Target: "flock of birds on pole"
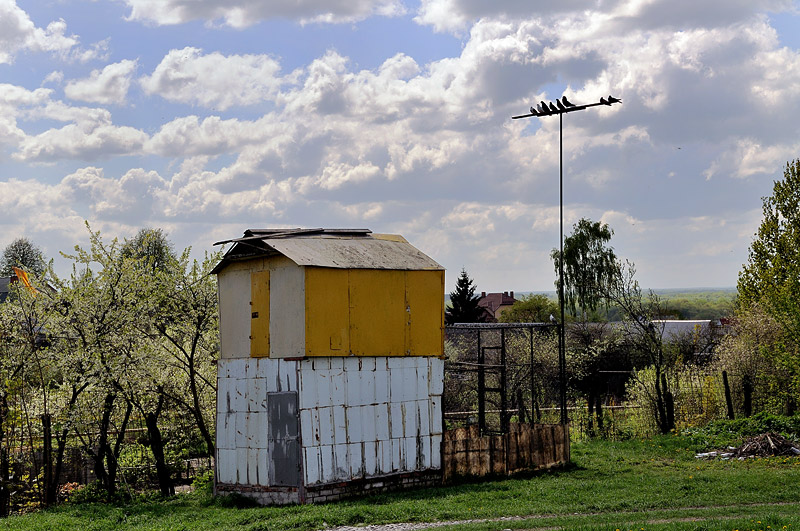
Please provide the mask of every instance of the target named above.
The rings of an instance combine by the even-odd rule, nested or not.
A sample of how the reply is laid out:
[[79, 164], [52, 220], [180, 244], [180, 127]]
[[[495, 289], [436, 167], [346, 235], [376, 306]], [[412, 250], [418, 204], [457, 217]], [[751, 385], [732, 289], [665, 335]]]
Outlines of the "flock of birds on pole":
[[[542, 101], [535, 107], [531, 106], [530, 111], [531, 115], [538, 116], [543, 116], [561, 113], [570, 111], [568, 109], [577, 107], [576, 105], [568, 101], [567, 97], [563, 96], [562, 98], [555, 100], [555, 104], [551, 102], [549, 104], [543, 101]], [[600, 104], [610, 106], [611, 104], [621, 102], [621, 100], [610, 95], [606, 98], [600, 97]], [[582, 105], [581, 108], [587, 107], [589, 105]], [[594, 106], [599, 104], [590, 104]]]

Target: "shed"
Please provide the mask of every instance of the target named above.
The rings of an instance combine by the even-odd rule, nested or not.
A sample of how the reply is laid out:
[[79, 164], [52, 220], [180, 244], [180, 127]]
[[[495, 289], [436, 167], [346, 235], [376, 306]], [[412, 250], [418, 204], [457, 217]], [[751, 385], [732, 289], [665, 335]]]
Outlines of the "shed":
[[444, 269], [400, 236], [375, 234], [365, 229], [248, 229], [242, 238], [220, 242], [232, 244], [216, 268], [220, 305], [220, 356], [218, 371], [216, 489], [218, 493], [239, 492], [266, 504], [318, 502], [362, 492], [405, 486], [434, 484], [441, 479], [444, 281]]

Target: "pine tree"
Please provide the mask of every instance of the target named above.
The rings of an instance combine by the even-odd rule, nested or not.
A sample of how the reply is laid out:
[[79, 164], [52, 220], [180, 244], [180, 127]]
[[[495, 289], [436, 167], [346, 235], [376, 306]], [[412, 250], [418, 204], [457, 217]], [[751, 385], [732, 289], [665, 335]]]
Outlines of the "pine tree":
[[479, 297], [475, 295], [476, 286], [463, 267], [456, 284], [455, 290], [450, 293], [450, 298], [451, 308], [445, 313], [445, 320], [447, 324], [462, 323], [469, 323], [482, 322], [484, 311], [478, 304]]

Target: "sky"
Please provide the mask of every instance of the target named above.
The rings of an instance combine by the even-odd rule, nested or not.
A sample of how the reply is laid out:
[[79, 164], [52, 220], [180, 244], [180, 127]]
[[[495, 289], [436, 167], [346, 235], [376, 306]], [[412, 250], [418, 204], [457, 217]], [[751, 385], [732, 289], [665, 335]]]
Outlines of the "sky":
[[789, 0], [583, 0], [541, 1], [421, 0], [0, 0], [0, 247], [23, 235], [39, 246], [61, 275], [69, 272], [69, 262], [59, 254], [88, 243], [87, 222], [106, 239], [132, 237], [141, 228], [163, 228], [178, 250], [190, 246], [198, 258], [217, 241], [240, 236], [246, 228], [296, 227], [361, 228], [400, 234], [447, 269], [446, 288], [449, 292], [463, 267], [482, 291], [552, 291], [555, 275], [549, 253], [559, 242], [559, 117], [512, 119], [540, 101], [566, 96], [575, 104], [592, 103], [611, 94], [623, 102], [563, 116], [564, 233], [582, 217], [610, 224], [615, 254], [634, 263], [640, 285], [652, 288], [733, 287], [761, 218], [761, 198], [770, 194], [787, 161], [800, 157], [800, 2]]

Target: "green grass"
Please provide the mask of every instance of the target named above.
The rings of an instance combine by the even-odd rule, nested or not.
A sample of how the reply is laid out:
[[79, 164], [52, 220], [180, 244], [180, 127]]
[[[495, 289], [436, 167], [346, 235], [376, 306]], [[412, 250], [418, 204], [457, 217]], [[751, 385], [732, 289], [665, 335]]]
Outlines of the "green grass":
[[69, 505], [37, 513], [12, 517], [0, 523], [0, 529], [80, 529], [84, 531], [114, 529], [244, 529], [294, 530], [319, 529], [329, 526], [407, 522], [457, 521], [517, 517], [513, 520], [462, 523], [446, 529], [543, 529], [547, 528], [592, 529], [785, 529], [800, 528], [800, 458], [783, 458], [737, 461], [697, 461], [693, 455], [699, 449], [693, 439], [673, 435], [640, 441], [592, 441], [572, 445], [573, 464], [567, 469], [511, 479], [392, 494], [326, 505], [278, 508], [236, 508], [200, 495], [184, 495], [165, 500], [116, 505], [94, 504]]

